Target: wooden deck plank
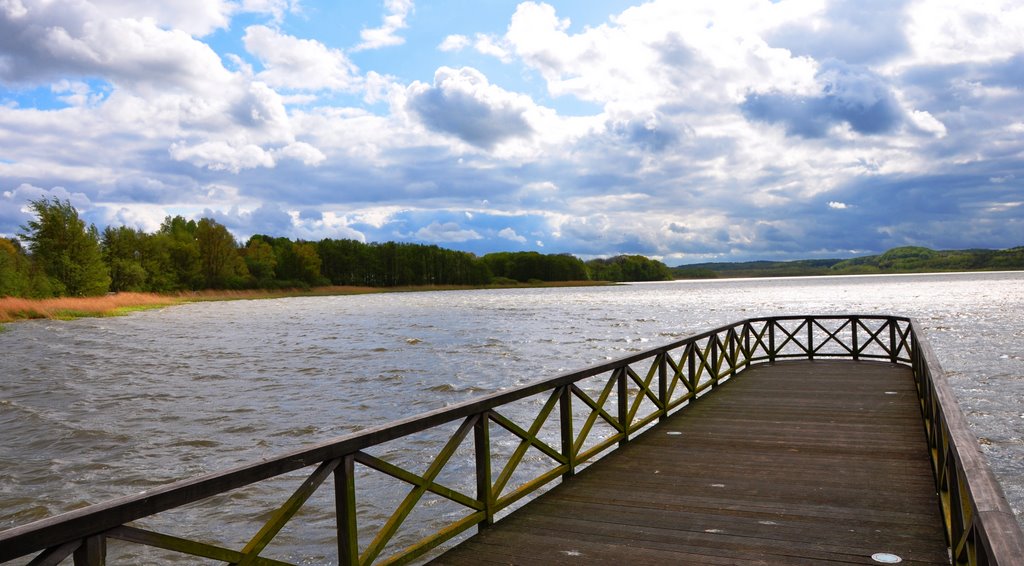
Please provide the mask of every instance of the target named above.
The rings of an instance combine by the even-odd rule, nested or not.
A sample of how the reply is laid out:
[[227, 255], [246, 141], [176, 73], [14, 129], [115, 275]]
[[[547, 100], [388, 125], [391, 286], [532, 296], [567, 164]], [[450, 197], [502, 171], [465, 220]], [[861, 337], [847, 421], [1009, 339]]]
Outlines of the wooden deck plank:
[[948, 564], [948, 555], [911, 370], [880, 362], [798, 361], [756, 367], [646, 432], [604, 459], [436, 559], [434, 564], [872, 564], [871, 553], [888, 552], [901, 556], [904, 564]]

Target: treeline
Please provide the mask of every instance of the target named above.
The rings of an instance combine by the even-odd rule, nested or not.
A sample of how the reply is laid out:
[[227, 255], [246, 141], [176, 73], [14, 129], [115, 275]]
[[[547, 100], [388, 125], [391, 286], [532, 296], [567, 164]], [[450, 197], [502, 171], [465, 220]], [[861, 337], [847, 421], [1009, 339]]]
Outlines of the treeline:
[[101, 232], [94, 226], [87, 226], [69, 201], [43, 199], [29, 203], [36, 218], [23, 225], [19, 240], [0, 238], [0, 296], [42, 297], [95, 295], [119, 291], [175, 292], [204, 289], [301, 288], [329, 285], [373, 286], [478, 285], [577, 280], [636, 281], [672, 278], [669, 269], [660, 262], [641, 256], [622, 256], [585, 262], [569, 254], [541, 254], [534, 252], [496, 253], [483, 256], [427, 245], [404, 243], [365, 243], [353, 240], [293, 241], [287, 238], [256, 234], [241, 246], [226, 227], [211, 219], [189, 220], [179, 216], [167, 217], [155, 234], [124, 226], [106, 228]]
[[1024, 246], [1001, 250], [933, 250], [925, 247], [907, 246], [890, 249], [883, 254], [847, 259], [825, 259], [778, 262], [765, 261], [721, 263], [703, 263], [675, 267], [670, 270], [675, 278], [687, 279], [727, 277], [762, 277], [914, 273], [976, 271], [1024, 270]]

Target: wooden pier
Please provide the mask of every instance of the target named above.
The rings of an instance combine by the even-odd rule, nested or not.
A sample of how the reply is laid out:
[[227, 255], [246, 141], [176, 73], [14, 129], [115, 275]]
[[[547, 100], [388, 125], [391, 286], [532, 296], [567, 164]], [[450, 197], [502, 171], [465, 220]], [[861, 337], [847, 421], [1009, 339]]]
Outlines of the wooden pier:
[[880, 362], [802, 361], [759, 366], [685, 411], [677, 413], [612, 454], [436, 559], [433, 564], [467, 565], [488, 564], [871, 564], [871, 555], [883, 552], [901, 557], [904, 564], [950, 564], [913, 374], [909, 368]]
[[[872, 557], [912, 564], [1024, 565], [1024, 535], [962, 414], [937, 359], [914, 321], [903, 317], [871, 315], [765, 317], [744, 320], [596, 366], [553, 377], [220, 472], [184, 479], [137, 495], [97, 504], [0, 532], [0, 562], [22, 558], [30, 565], [102, 566], [108, 562], [108, 545], [156, 552], [165, 558], [170, 552], [189, 563], [268, 564], [311, 563], [307, 556], [277, 553], [273, 541], [320, 489], [334, 492], [329, 510], [336, 518], [338, 565], [401, 564], [431, 559], [440, 564], [767, 564], [878, 563]], [[187, 532], [154, 532], [136, 521], [191, 504], [215, 506], [237, 489], [303, 469], [306, 479], [274, 509], [255, 509], [266, 521], [241, 549], [214, 539], [203, 524], [175, 525]], [[371, 488], [374, 478], [402, 482], [406, 490], [387, 519], [367, 515], [365, 503], [390, 497]], [[456, 511], [422, 513], [416, 525], [410, 516], [441, 503]]]

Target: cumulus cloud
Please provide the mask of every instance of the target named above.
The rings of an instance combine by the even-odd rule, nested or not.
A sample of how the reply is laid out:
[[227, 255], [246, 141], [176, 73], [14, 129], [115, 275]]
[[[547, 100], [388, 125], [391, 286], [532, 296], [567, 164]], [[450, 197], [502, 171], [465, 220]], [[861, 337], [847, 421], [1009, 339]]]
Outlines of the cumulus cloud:
[[258, 207], [251, 209], [243, 209], [236, 206], [226, 211], [205, 209], [201, 216], [212, 218], [223, 224], [236, 234], [244, 238], [256, 234], [278, 235], [291, 232], [293, 227], [293, 216], [286, 211], [277, 203], [261, 203]]
[[159, 206], [146, 204], [124, 204], [105, 207], [102, 220], [105, 224], [116, 226], [126, 226], [152, 233], [158, 231], [164, 219], [169, 215], [167, 210]]
[[113, 18], [105, 16], [99, 8], [86, 2], [70, 3], [29, 2], [22, 12], [8, 8], [0, 11], [0, 80], [15, 83], [37, 83], [64, 76], [78, 77], [97, 76], [138, 89], [151, 88], [177, 88], [195, 90], [209, 84], [226, 81], [230, 75], [223, 67], [218, 56], [210, 47], [180, 29], [162, 29], [153, 19]]
[[490, 84], [485, 76], [475, 69], [467, 67], [456, 69], [442, 67], [436, 70], [433, 87], [416, 81], [408, 89], [408, 108], [429, 128], [435, 131], [452, 134], [473, 145], [489, 148], [509, 138], [529, 136], [534, 131], [526, 116], [534, 105], [529, 97], [509, 92], [495, 85]]
[[102, 101], [104, 97], [104, 92], [95, 92], [87, 83], [80, 81], [71, 81], [63, 79], [51, 85], [51, 91], [56, 94], [58, 99], [70, 106], [93, 106]]
[[226, 141], [208, 141], [192, 145], [181, 143], [172, 144], [169, 150], [171, 157], [179, 161], [186, 161], [200, 167], [204, 167], [216, 171], [228, 171], [237, 173], [244, 169], [263, 168], [273, 168], [281, 157], [300, 161], [304, 164], [314, 166], [323, 162], [326, 158], [320, 150], [304, 142], [295, 142], [280, 148], [268, 150], [251, 143], [234, 144]]
[[471, 240], [478, 240], [483, 237], [474, 230], [463, 229], [456, 222], [448, 222], [442, 223], [434, 221], [416, 231], [415, 236], [417, 239], [429, 242], [463, 242]]
[[[978, 246], [1017, 245], [1024, 237], [1020, 191], [1024, 61], [1024, 7], [1008, 0], [966, 4], [949, 0], [884, 3], [650, 0], [583, 27], [547, 2], [520, 2], [509, 20], [485, 29], [439, 28], [406, 35], [414, 14], [412, 1], [387, 2], [382, 25], [364, 32], [353, 50], [332, 49], [328, 40], [302, 35], [289, 19], [300, 3], [284, 0], [187, 1], [149, 6], [139, 2], [0, 0], [0, 214], [0, 232], [16, 230], [26, 202], [45, 187], [62, 187], [87, 208], [90, 220], [150, 227], [163, 213], [218, 214], [240, 237], [254, 230], [309, 239], [328, 237], [436, 242], [476, 253], [512, 248], [588, 254], [647, 253], [675, 261], [713, 257], [800, 257], [810, 241], [820, 250], [869, 250], [909, 241], [937, 245], [958, 238]], [[465, 66], [482, 54], [499, 59], [480, 64], [488, 73]], [[402, 79], [425, 74], [435, 76], [429, 83]], [[245, 53], [226, 53], [223, 45], [242, 45]], [[376, 55], [357, 51], [394, 46]]]
[[953, 64], [965, 62], [985, 62], [1004, 58], [1009, 53], [1019, 53], [1024, 50], [1024, 5], [1012, 0], [966, 3], [955, 0], [926, 0], [914, 4], [908, 12], [905, 33], [910, 45], [910, 52], [900, 61], [893, 63], [899, 67], [914, 66], [925, 64]]
[[675, 125], [659, 112], [653, 112], [643, 116], [620, 116], [608, 122], [607, 126], [609, 131], [624, 138], [629, 143], [653, 152], [661, 152], [677, 142], [680, 135]]
[[247, 28], [243, 39], [247, 51], [260, 59], [264, 69], [255, 76], [272, 87], [296, 90], [348, 90], [359, 84], [358, 70], [340, 50], [330, 49], [318, 41], [298, 38], [283, 34], [266, 26], [256, 25]]
[[881, 63], [905, 54], [911, 47], [906, 34], [909, 0], [862, 0], [856, 3], [838, 2], [826, 2], [819, 5], [821, 9], [796, 20], [788, 21], [779, 27], [766, 33], [766, 39], [774, 45], [786, 48], [798, 55], [808, 55], [820, 60], [831, 58], [854, 64]]
[[88, 196], [80, 192], [72, 192], [62, 186], [56, 186], [50, 189], [46, 189], [27, 183], [23, 183], [12, 189], [0, 191], [0, 234], [10, 237], [14, 237], [21, 231], [21, 227], [33, 217], [29, 210], [28, 205], [30, 201], [44, 199], [52, 199], [68, 201], [75, 207], [81, 211], [89, 211], [95, 207]]
[[360, 34], [362, 42], [353, 49], [357, 51], [375, 49], [391, 46], [402, 45], [406, 40], [396, 33], [408, 27], [407, 18], [414, 8], [413, 0], [385, 0], [386, 13], [383, 18], [382, 27], [363, 29]]
[[[517, 8], [503, 39], [522, 62], [543, 75], [551, 95], [567, 95], [637, 112], [655, 110], [666, 104], [685, 105], [697, 109], [720, 108], [741, 99], [745, 91], [755, 88], [774, 88], [787, 92], [798, 92], [813, 84], [814, 64], [811, 58], [794, 56], [788, 50], [772, 47], [761, 36], [759, 27], [776, 18], [771, 4], [747, 1], [742, 7], [729, 3], [653, 1], [630, 9], [612, 18], [610, 22], [574, 34], [569, 32], [571, 21], [560, 17], [551, 5], [524, 1]], [[739, 10], [748, 15], [743, 18], [734, 17]]]
[[822, 69], [818, 76], [823, 84], [820, 94], [816, 96], [799, 96], [778, 93], [750, 94], [742, 104], [743, 111], [749, 117], [756, 120], [783, 124], [788, 134], [811, 138], [826, 136], [830, 127], [838, 123], [846, 123], [855, 131], [862, 134], [878, 134], [891, 131], [901, 124], [904, 118], [902, 111], [891, 91], [891, 87], [881, 78], [864, 68], [851, 66], [831, 59]]
[[169, 149], [170, 154], [175, 160], [186, 161], [201, 167], [206, 167], [212, 170], [224, 170], [236, 173], [243, 169], [262, 167], [270, 168], [274, 166], [275, 162], [271, 153], [254, 144], [248, 143], [235, 145], [222, 141], [204, 142], [194, 145], [189, 145], [182, 143], [175, 143]]
[[[298, 0], [244, 0], [240, 1], [222, 0], [176, 0], [172, 2], [127, 2], [123, 0], [88, 0], [104, 17], [141, 19], [150, 18], [162, 27], [179, 29], [199, 38], [215, 31], [229, 28], [232, 17], [241, 14], [267, 15], [279, 22], [287, 13], [298, 11]], [[33, 1], [17, 0], [22, 3], [31, 5], [39, 3]]]
[[466, 35], [454, 34], [446, 36], [442, 43], [437, 46], [439, 50], [448, 52], [459, 51], [470, 45], [470, 40]]
[[526, 244], [527, 240], [524, 236], [519, 235], [515, 230], [509, 227], [505, 227], [497, 233], [499, 237], [504, 239], [522, 244]]
[[293, 159], [300, 161], [305, 165], [314, 166], [321, 164], [326, 160], [326, 156], [317, 148], [305, 142], [293, 142], [276, 151], [277, 156]]

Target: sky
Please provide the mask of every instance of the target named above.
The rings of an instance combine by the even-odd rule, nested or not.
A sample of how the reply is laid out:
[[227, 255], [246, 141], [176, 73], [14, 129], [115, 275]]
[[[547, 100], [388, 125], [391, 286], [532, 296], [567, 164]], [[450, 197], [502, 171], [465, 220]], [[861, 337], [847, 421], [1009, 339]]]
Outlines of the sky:
[[243, 242], [255, 233], [309, 240], [331, 238], [424, 243], [481, 254], [497, 251], [570, 253], [585, 258], [639, 253], [674, 265], [707, 261], [779, 260], [864, 255], [907, 244], [941, 249], [1002, 248], [1024, 245], [1024, 4], [1017, 0], [863, 0], [718, 0], [506, 2], [494, 0], [180, 0], [169, 2], [110, 0], [0, 0], [0, 235], [15, 237], [30, 217], [28, 203], [43, 198], [69, 200], [89, 223], [156, 230], [167, 215], [214, 218]]

